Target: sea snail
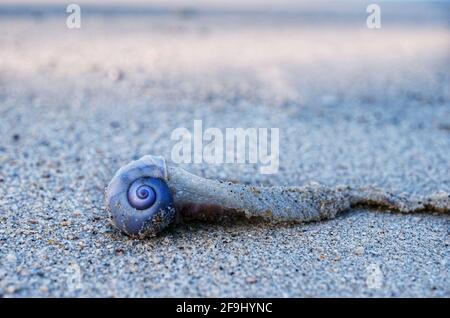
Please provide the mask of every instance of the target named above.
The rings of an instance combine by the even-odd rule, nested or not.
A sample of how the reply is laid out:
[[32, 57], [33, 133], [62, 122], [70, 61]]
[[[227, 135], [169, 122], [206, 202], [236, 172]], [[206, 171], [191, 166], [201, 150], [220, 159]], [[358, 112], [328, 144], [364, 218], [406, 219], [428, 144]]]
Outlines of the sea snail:
[[172, 194], [167, 185], [167, 172], [165, 161], [162, 157], [154, 156], [146, 156], [138, 160], [132, 162], [118, 170], [107, 187], [106, 192], [106, 199], [107, 207], [111, 214], [114, 225], [125, 233], [131, 236], [149, 236], [157, 234], [171, 223], [172, 223], [175, 217], [175, 211]]
[[177, 167], [167, 166], [163, 157], [147, 155], [120, 168], [113, 177], [105, 192], [107, 209], [110, 213], [113, 224], [124, 233], [134, 237], [155, 236], [177, 219], [182, 218], [217, 218], [227, 214], [242, 214], [248, 217], [259, 217], [274, 221], [307, 222], [333, 218], [339, 213], [358, 205], [376, 206], [405, 213], [421, 211], [433, 211], [445, 213], [450, 212], [450, 194], [442, 192], [428, 197], [413, 197], [394, 194], [370, 187], [364, 188], [352, 188], [347, 186], [329, 187], [315, 183], [300, 187], [293, 186], [289, 187], [257, 187], [201, 178]]

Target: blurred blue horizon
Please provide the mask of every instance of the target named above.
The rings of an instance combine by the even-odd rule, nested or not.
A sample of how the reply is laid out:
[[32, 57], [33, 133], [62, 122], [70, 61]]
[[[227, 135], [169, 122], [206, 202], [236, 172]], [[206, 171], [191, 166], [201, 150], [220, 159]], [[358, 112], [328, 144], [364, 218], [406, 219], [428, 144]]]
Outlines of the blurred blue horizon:
[[13, 18], [21, 16], [43, 18], [58, 16], [67, 17], [66, 6], [71, 3], [75, 3], [81, 6], [83, 16], [108, 16], [112, 17], [129, 16], [143, 17], [148, 16], [172, 16], [180, 18], [189, 18], [237, 16], [262, 18], [267, 17], [289, 21], [296, 20], [306, 23], [313, 22], [329, 23], [360, 21], [362, 15], [366, 15], [366, 6], [371, 3], [377, 3], [382, 7], [383, 21], [398, 24], [441, 24], [449, 25], [450, 19], [450, 1], [444, 0], [425, 1], [421, 0], [411, 1], [396, 0], [382, 1], [318, 1], [314, 2], [306, 1], [295, 2], [290, 0], [276, 2], [269, 0], [265, 0], [258, 3], [252, 0], [243, 2], [229, 1], [219, 1], [215, 2], [200, 0], [169, 1], [163, 2], [158, 0], [125, 2], [121, 0], [105, 1], [38, 1], [19, 0], [14, 3], [10, 1], [0, 0], [0, 17], [7, 18]]

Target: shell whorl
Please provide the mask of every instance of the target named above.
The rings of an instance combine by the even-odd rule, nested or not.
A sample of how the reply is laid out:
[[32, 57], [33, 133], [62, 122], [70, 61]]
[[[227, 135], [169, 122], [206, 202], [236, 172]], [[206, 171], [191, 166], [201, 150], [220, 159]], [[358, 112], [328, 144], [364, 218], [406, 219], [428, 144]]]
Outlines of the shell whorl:
[[105, 193], [107, 210], [111, 213], [113, 224], [122, 231], [131, 236], [153, 236], [157, 234], [170, 224], [175, 219], [175, 210], [172, 195], [166, 183], [167, 179], [167, 168], [164, 158], [159, 156], [152, 156], [148, 155], [130, 163], [118, 170], [107, 187]]

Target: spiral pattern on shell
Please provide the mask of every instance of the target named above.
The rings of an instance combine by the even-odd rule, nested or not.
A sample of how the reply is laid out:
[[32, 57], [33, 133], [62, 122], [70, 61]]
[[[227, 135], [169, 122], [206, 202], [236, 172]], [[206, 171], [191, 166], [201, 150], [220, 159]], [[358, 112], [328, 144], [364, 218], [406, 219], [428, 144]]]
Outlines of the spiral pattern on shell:
[[158, 180], [159, 179], [144, 178], [140, 178], [133, 182], [129, 188], [127, 196], [130, 204], [131, 205], [138, 210], [144, 210], [149, 208], [154, 205], [156, 199], [156, 195], [155, 191], [153, 187], [154, 180]]
[[132, 162], [123, 167], [118, 170], [107, 187], [105, 192], [107, 209], [111, 214], [113, 223], [118, 229], [131, 236], [153, 236], [159, 233], [171, 223], [172, 223], [175, 217], [175, 208], [171, 192], [166, 183], [167, 177], [167, 169], [165, 163], [164, 158], [157, 156], [145, 156], [140, 159]]

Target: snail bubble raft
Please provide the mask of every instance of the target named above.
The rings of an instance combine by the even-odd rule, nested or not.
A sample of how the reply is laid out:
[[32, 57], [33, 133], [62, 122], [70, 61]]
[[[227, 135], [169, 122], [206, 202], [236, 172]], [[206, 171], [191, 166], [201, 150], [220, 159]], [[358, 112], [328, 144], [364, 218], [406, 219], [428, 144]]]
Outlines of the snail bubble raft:
[[403, 213], [424, 212], [433, 212], [450, 213], [450, 194], [443, 191], [430, 195], [418, 197], [402, 194], [397, 194], [371, 187], [358, 187], [342, 186], [330, 187], [316, 183], [312, 183], [302, 186], [286, 186], [258, 187], [202, 178], [177, 167], [167, 166], [163, 157], [149, 155], [131, 162], [118, 170], [107, 187], [105, 192], [107, 209], [110, 213], [114, 225], [123, 232], [134, 237], [155, 236], [178, 219], [218, 219], [225, 215], [243, 215], [247, 217], [257, 217], [273, 221], [300, 223], [334, 218], [338, 214], [356, 206], [378, 207]]

